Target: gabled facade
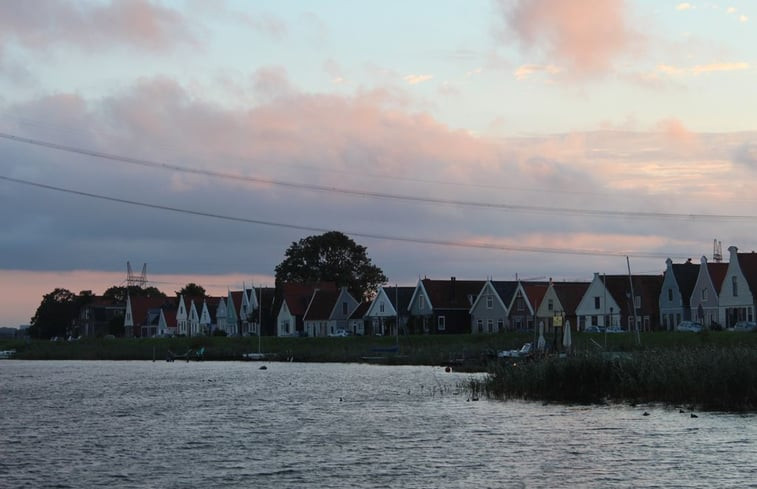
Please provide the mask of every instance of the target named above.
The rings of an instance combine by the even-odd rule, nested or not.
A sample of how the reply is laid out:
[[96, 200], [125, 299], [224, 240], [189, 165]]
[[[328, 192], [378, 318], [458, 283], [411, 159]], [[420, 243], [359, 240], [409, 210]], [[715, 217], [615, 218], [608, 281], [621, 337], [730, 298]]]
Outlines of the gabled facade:
[[351, 335], [362, 336], [366, 334], [367, 329], [366, 324], [369, 320], [366, 315], [373, 302], [363, 301], [365, 302], [360, 303], [350, 316], [348, 324], [348, 331]]
[[470, 310], [485, 281], [458, 281], [454, 276], [449, 280], [431, 280], [426, 278], [418, 281], [408, 308], [411, 316], [410, 329], [416, 333], [433, 334], [458, 334], [470, 332]]
[[[579, 331], [585, 330], [589, 326], [609, 327], [621, 328], [620, 306], [618, 302], [605, 285], [606, 276], [595, 273], [593, 279], [576, 309], [576, 313], [578, 322], [576, 326]], [[625, 296], [620, 300], [625, 301]]]
[[727, 272], [721, 287], [719, 298], [719, 311], [720, 323], [727, 328], [732, 328], [738, 321], [755, 321], [755, 292], [757, 288], [757, 253], [738, 253], [737, 246], [732, 246], [728, 248], [730, 254]]
[[549, 284], [548, 283], [526, 282], [519, 282], [510, 304], [508, 308], [509, 318], [511, 329], [518, 330], [532, 330], [536, 324], [536, 311], [540, 304], [545, 294]]
[[305, 335], [312, 337], [327, 336], [334, 333], [339, 329], [347, 330], [349, 318], [352, 313], [357, 307], [358, 303], [343, 286], [340, 290], [315, 290], [303, 318]]
[[475, 334], [488, 333], [496, 333], [505, 331], [509, 324], [508, 315], [508, 308], [519, 282], [513, 281], [497, 281], [487, 280], [477, 296], [470, 310], [471, 320], [471, 333]]
[[[662, 275], [633, 275], [630, 280], [628, 275], [601, 275], [595, 273], [594, 278], [576, 309], [579, 330], [583, 331], [587, 326], [614, 327], [629, 331], [634, 330], [634, 317], [639, 329], [643, 331], [658, 329], [659, 321], [659, 296], [662, 285]], [[631, 283], [633, 283], [633, 295], [632, 291]]]
[[709, 329], [714, 326], [723, 324], [719, 314], [719, 296], [728, 268], [728, 264], [718, 262], [712, 263], [708, 263], [706, 257], [702, 256], [700, 262], [700, 266], [696, 282], [690, 298], [691, 312], [692, 317]]
[[189, 336], [199, 336], [203, 334], [200, 328], [200, 317], [199, 313], [195, 299], [190, 299], [188, 310], [187, 324], [189, 332]]
[[[133, 297], [127, 295], [126, 307], [124, 313], [124, 328], [126, 336], [131, 337], [153, 336], [157, 333], [158, 319], [159, 313], [155, 312], [165, 305], [171, 303], [170, 299], [163, 297], [151, 297], [137, 296]], [[149, 311], [153, 311], [152, 316]]]
[[186, 336], [190, 334], [188, 318], [189, 314], [184, 296], [180, 295], [178, 299], [177, 310], [176, 314], [177, 330], [177, 334], [180, 336]]
[[329, 290], [336, 291], [336, 286], [332, 283], [308, 284], [300, 284], [291, 283], [283, 285], [281, 304], [277, 316], [276, 325], [277, 323], [276, 336], [297, 336], [304, 333], [304, 317], [313, 295], [316, 290]]
[[406, 329], [409, 318], [408, 307], [416, 287], [401, 287], [397, 286], [391, 287], [386, 286], [380, 288], [374, 300], [370, 302], [369, 306], [364, 316], [370, 327], [370, 331], [366, 334], [385, 335], [393, 336], [397, 334], [397, 322], [399, 322], [400, 331], [407, 332]]
[[682, 264], [674, 264], [669, 257], [666, 261], [666, 268], [659, 298], [660, 320], [661, 328], [672, 332], [682, 320], [691, 320], [691, 298], [699, 273], [700, 265], [694, 264], [689, 260]]
[[542, 300], [536, 312], [536, 324], [543, 323], [545, 334], [555, 331], [555, 318], [559, 316], [558, 325], [560, 328], [567, 322], [574, 326], [577, 325], [576, 314], [576, 309], [579, 303], [589, 286], [589, 282], [550, 282]]

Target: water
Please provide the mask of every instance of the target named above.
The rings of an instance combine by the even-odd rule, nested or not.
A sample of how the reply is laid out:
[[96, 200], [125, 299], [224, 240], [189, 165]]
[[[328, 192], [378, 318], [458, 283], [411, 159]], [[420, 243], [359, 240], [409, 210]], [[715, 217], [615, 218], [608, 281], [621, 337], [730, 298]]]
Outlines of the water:
[[266, 363], [268, 370], [259, 370], [260, 363], [44, 362], [10, 361], [0, 362], [0, 488], [133, 488], [334, 487], [355, 488], [620, 487], [757, 487], [757, 416], [697, 412], [698, 419], [672, 408], [615, 406], [599, 407], [546, 405], [525, 402], [473, 401], [457, 386], [470, 376], [430, 367], [395, 367], [331, 364]]

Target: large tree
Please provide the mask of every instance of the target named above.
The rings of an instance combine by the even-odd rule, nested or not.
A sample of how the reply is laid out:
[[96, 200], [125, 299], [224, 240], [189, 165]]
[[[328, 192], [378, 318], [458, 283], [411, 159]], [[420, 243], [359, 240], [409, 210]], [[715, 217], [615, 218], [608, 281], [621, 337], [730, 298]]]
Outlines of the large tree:
[[48, 338], [54, 336], [65, 336], [77, 317], [81, 304], [91, 299], [91, 292], [85, 291], [78, 296], [65, 288], [57, 288], [45, 295], [31, 320], [31, 325], [29, 331], [31, 336], [37, 338]]
[[175, 292], [177, 297], [181, 295], [188, 297], [198, 297], [202, 298], [206, 297], [206, 292], [205, 288], [197, 284], [193, 283], [188, 283], [180, 290]]
[[148, 297], [167, 297], [164, 293], [155, 287], [151, 286], [142, 288], [138, 286], [112, 286], [103, 293], [103, 297], [109, 298], [117, 302], [126, 302], [127, 291], [131, 297], [145, 296]]
[[334, 282], [339, 286], [345, 286], [354, 297], [361, 299], [371, 297], [381, 285], [386, 283], [387, 279], [382, 270], [372, 263], [366, 252], [366, 247], [359, 245], [343, 233], [336, 231], [331, 231], [320, 235], [307, 237], [292, 243], [285, 253], [285, 258], [275, 269], [277, 284], [296, 282], [303, 283]]

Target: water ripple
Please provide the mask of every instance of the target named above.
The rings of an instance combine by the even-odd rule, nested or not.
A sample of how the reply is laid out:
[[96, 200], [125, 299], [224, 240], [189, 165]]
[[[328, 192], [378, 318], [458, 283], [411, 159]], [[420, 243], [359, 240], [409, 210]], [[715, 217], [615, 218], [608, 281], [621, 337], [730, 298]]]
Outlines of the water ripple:
[[746, 487], [753, 483], [757, 471], [753, 463], [757, 454], [757, 424], [753, 415], [705, 414], [693, 419], [690, 414], [653, 406], [568, 406], [484, 400], [471, 403], [461, 385], [469, 376], [435, 368], [273, 363], [263, 372], [253, 363], [77, 362], [4, 362], [0, 371], [0, 487], [61, 488], [328, 487], [372, 488], [543, 487]]

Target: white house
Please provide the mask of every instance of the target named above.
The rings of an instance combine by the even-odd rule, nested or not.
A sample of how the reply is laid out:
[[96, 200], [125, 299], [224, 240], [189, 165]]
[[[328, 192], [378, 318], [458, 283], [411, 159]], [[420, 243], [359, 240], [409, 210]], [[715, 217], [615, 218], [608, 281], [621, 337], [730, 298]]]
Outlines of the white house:
[[691, 317], [710, 329], [715, 323], [722, 324], [719, 314], [719, 296], [728, 268], [728, 264], [719, 262], [712, 263], [708, 263], [706, 257], [702, 256], [700, 262], [700, 266], [696, 282], [692, 291], [690, 302], [691, 310]]
[[593, 279], [576, 308], [576, 314], [578, 322], [578, 330], [583, 331], [587, 326], [620, 327], [620, 315], [621, 307], [605, 285], [605, 280], [597, 273], [595, 273]]
[[737, 246], [732, 246], [728, 248], [730, 255], [726, 276], [721, 286], [719, 298], [719, 311], [720, 323], [726, 327], [733, 327], [736, 322], [743, 321], [755, 321], [755, 300], [753, 291], [757, 286], [757, 253], [738, 253]]

